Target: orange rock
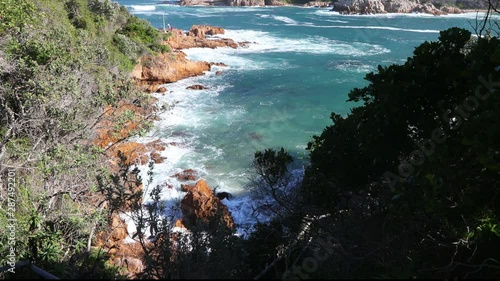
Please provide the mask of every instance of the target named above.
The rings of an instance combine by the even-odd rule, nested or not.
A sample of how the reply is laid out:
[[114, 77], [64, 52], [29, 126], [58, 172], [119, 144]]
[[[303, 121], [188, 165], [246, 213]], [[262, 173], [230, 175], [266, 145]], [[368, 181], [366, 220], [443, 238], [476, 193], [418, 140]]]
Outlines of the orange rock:
[[197, 85], [192, 85], [187, 87], [186, 89], [199, 90], [201, 90], [208, 89], [208, 88], [202, 85], [196, 84]]
[[160, 153], [155, 151], [153, 152], [151, 152], [151, 159], [155, 162], [153, 163], [159, 164], [164, 162], [163, 156], [162, 158], [160, 154]]
[[111, 239], [114, 241], [121, 241], [126, 238], [128, 234], [127, 229], [127, 227], [124, 221], [116, 215], [115, 214], [112, 218], [111, 227], [112, 230], [111, 235]]
[[167, 90], [167, 88], [165, 87], [159, 87], [156, 92], [161, 93], [165, 93]]
[[146, 154], [147, 150], [145, 145], [141, 143], [133, 142], [126, 142], [122, 143], [117, 143], [111, 147], [108, 154], [111, 153], [110, 157], [117, 157], [119, 150], [127, 157], [125, 164], [130, 165], [136, 164], [140, 165], [144, 165], [148, 163], [148, 156], [144, 154]]
[[182, 220], [183, 219], [180, 219], [176, 220], [176, 221], [174, 225], [174, 227], [185, 228], [186, 228], [183, 223]]
[[140, 63], [136, 65], [131, 75], [137, 81], [139, 85], [149, 85], [147, 90], [151, 92], [151, 90], [156, 91], [158, 85], [162, 84], [175, 82], [182, 79], [194, 76], [202, 75], [206, 71], [210, 70], [210, 64], [207, 62], [194, 62], [186, 59], [186, 54], [182, 52], [172, 52], [165, 54], [159, 54], [156, 56], [145, 56], [140, 59]]
[[225, 32], [224, 28], [205, 25], [193, 25], [190, 30], [188, 34], [193, 34], [193, 35], [198, 37], [205, 38], [207, 34], [208, 35], [211, 35], [224, 34]]
[[183, 222], [188, 228], [196, 224], [201, 221], [203, 223], [211, 230], [215, 229], [220, 225], [224, 225], [230, 229], [234, 229], [234, 222], [232, 217], [226, 206], [215, 196], [210, 188], [204, 180], [200, 180], [196, 184], [181, 201], [181, 208], [184, 217]]
[[195, 187], [195, 185], [181, 184], [181, 191], [186, 192], [188, 192]]
[[228, 67], [228, 65], [224, 64], [226, 63], [220, 62], [216, 63], [212, 62], [210, 64], [212, 67], [213, 65], [223, 67]]
[[173, 32], [171, 36], [167, 39], [166, 43], [173, 49], [177, 50], [197, 47], [208, 48], [226, 47], [237, 48], [238, 44], [231, 39], [223, 38], [212, 39], [208, 40], [205, 35], [209, 35], [224, 34], [224, 29], [219, 27], [207, 26], [193, 25], [187, 35], [181, 34], [183, 33]]
[[[156, 108], [152, 105], [157, 100], [151, 97], [149, 105], [140, 107], [131, 103], [120, 101], [116, 107], [109, 106], [105, 107], [101, 121], [96, 125], [97, 135], [96, 139], [92, 143], [100, 148], [104, 148], [113, 143], [126, 138], [142, 127], [147, 115], [148, 117]], [[124, 123], [122, 119], [124, 115], [132, 113], [130, 117], [129, 116]]]
[[171, 177], [177, 177], [178, 180], [182, 181], [186, 181], [191, 180], [189, 181], [197, 180], [198, 178], [197, 172], [195, 170], [191, 169], [187, 169], [182, 172], [174, 175]]
[[164, 143], [159, 139], [157, 140], [156, 140], [146, 144], [146, 147], [148, 147], [148, 149], [153, 150], [160, 151], [164, 151], [166, 148], [166, 144]]

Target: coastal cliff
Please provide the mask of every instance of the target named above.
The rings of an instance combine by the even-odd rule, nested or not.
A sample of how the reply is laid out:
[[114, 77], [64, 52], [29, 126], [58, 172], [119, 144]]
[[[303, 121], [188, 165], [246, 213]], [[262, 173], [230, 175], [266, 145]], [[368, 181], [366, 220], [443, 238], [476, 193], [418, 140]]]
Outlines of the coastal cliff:
[[[181, 6], [291, 6], [292, 4], [283, 1], [277, 0], [181, 0], [180, 3]], [[316, 3], [328, 3], [330, 2], [310, 1]], [[323, 4], [318, 4], [316, 5], [307, 5], [310, 6], [323, 6]]]
[[443, 6], [439, 9], [430, 2], [423, 3], [419, 1], [403, 0], [338, 0], [333, 2], [333, 11], [336, 11], [342, 14], [369, 14], [392, 13], [425, 13], [437, 15], [442, 15], [450, 13], [459, 13], [463, 12], [457, 7]]
[[[332, 7], [332, 11], [338, 12], [342, 14], [373, 14], [396, 13], [426, 13], [436, 15], [455, 14], [462, 13], [462, 10], [456, 6], [446, 5], [438, 1], [404, 0], [344, 0], [322, 1], [310, 1], [305, 3], [302, 1], [297, 1], [293, 4], [277, 0], [182, 0], [179, 5], [186, 6], [283, 6], [298, 5], [306, 7]], [[474, 7], [481, 8], [482, 4], [474, 6], [467, 2], [467, 5], [460, 3], [462, 7]]]
[[177, 29], [173, 29], [169, 34], [168, 38], [164, 43], [173, 51], [163, 54], [149, 55], [141, 57], [133, 69], [130, 76], [136, 81], [138, 86], [144, 88], [146, 92], [150, 93], [160, 91], [159, 86], [166, 83], [172, 83], [190, 77], [203, 75], [205, 71], [209, 71], [212, 65], [221, 65], [221, 63], [201, 61], [191, 61], [186, 58], [186, 54], [179, 50], [198, 47], [203, 48], [209, 48], [226, 47], [235, 48], [247, 46], [248, 42], [234, 42], [234, 40], [225, 38], [207, 39], [207, 35], [216, 35], [225, 33], [224, 28], [202, 25], [193, 25], [189, 31], [185, 33]]

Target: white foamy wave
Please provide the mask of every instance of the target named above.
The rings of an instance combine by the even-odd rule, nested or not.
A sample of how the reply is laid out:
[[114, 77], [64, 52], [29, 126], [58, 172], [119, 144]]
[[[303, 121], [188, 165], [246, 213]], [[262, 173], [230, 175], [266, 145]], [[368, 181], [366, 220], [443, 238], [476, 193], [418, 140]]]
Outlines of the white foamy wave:
[[[483, 12], [470, 12], [458, 14], [451, 14], [436, 16], [432, 14], [422, 13], [394, 13], [376, 14], [354, 15], [349, 15], [341, 14], [337, 12], [329, 10], [321, 10], [317, 10], [312, 13], [322, 16], [327, 16], [332, 17], [330, 16], [343, 17], [355, 17], [388, 18], [406, 17], [417, 18], [433, 18], [437, 20], [444, 18], [460, 18], [475, 19], [477, 15], [477, 17], [481, 19], [486, 14]], [[493, 16], [500, 17], [497, 14]]]
[[273, 15], [272, 18], [278, 21], [284, 22], [285, 23], [294, 25], [298, 24], [298, 22], [288, 17], [282, 16], [277, 16]]
[[338, 20], [324, 19], [324, 21], [338, 23], [348, 23], [348, 21]]
[[[231, 68], [233, 69], [260, 70], [268, 68], [273, 68], [271, 64], [264, 62], [260, 62], [254, 61], [249, 58], [245, 58], [237, 55], [240, 53], [241, 49], [235, 49], [228, 47], [218, 48], [214, 49], [206, 48], [192, 48], [183, 50], [183, 52], [187, 54], [187, 58], [191, 60], [198, 60], [218, 62], [223, 62]], [[220, 70], [224, 70], [224, 68], [220, 68]]]
[[344, 72], [367, 73], [374, 70], [376, 68], [372, 65], [370, 65], [364, 64], [358, 61], [350, 60], [346, 60], [348, 61], [342, 61], [338, 62], [334, 61], [328, 63], [327, 66], [330, 69], [334, 69], [339, 70], [343, 72]]
[[324, 26], [319, 26], [317, 25], [312, 27], [321, 28], [334, 28], [355, 29], [369, 29], [382, 30], [403, 31], [408, 32], [427, 33], [437, 33], [441, 32], [439, 30], [425, 29], [410, 29], [400, 28], [385, 26], [347, 26], [340, 25]]
[[140, 12], [147, 11], [152, 11], [156, 10], [156, 6], [152, 5], [132, 5], [130, 6], [133, 12], [136, 11]]
[[[220, 67], [214, 66], [213, 69], [224, 71], [228, 69], [232, 69], [240, 71], [253, 71], [267, 69], [273, 69], [292, 68], [296, 66], [291, 65], [286, 61], [270, 61], [256, 60], [251, 57], [244, 55], [247, 53], [253, 53], [257, 51], [251, 46], [256, 44], [255, 42], [251, 42], [248, 47], [242, 47], [235, 49], [229, 47], [217, 48], [213, 49], [209, 48], [192, 48], [183, 50], [183, 52], [187, 54], [187, 58], [191, 60], [199, 60], [217, 62], [223, 62], [229, 67]], [[242, 42], [246, 40], [234, 40], [237, 42]], [[228, 38], [226, 30], [226, 34], [222, 37]]]
[[333, 11], [325, 9], [314, 9], [312, 13], [311, 14], [326, 16], [340, 15], [340, 13], [338, 12]]
[[228, 37], [238, 42], [245, 41], [256, 42], [248, 45], [250, 47], [238, 49], [237, 52], [246, 53], [265, 53], [274, 52], [276, 53], [283, 52], [321, 54], [333, 54], [353, 56], [364, 56], [373, 55], [390, 52], [391, 51], [378, 45], [356, 42], [346, 42], [334, 40], [319, 36], [313, 36], [295, 39], [289, 38], [282, 38], [274, 36], [267, 32], [251, 30], [226, 30], [224, 37]]

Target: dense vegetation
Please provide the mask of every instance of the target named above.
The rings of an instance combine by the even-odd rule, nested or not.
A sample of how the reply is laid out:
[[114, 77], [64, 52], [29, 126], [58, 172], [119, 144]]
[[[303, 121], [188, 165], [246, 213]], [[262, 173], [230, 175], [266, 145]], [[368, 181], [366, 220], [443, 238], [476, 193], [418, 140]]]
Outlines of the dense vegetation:
[[[2, 178], [2, 191], [0, 215], [0, 243], [1, 247], [0, 262], [3, 267], [9, 259], [8, 255], [15, 251], [15, 261], [29, 259], [34, 263], [60, 277], [66, 278], [115, 276], [116, 270], [105, 267], [101, 253], [91, 251], [90, 245], [96, 231], [107, 225], [105, 214], [97, 208], [102, 200], [97, 191], [97, 175], [108, 175], [107, 169], [103, 164], [103, 150], [91, 144], [95, 134], [94, 126], [102, 119], [105, 106], [117, 107], [119, 101], [134, 100], [138, 106], [148, 104], [148, 98], [138, 91], [128, 79], [128, 72], [140, 55], [168, 50], [160, 44], [162, 35], [148, 23], [132, 16], [125, 8], [106, 0], [0, 0], [0, 174]], [[7, 232], [8, 219], [16, 219], [15, 227]], [[9, 244], [9, 236], [15, 233], [15, 244]], [[12, 190], [5, 193], [8, 178]]]
[[[500, 101], [497, 90], [499, 78], [498, 67], [500, 60], [500, 39], [487, 37], [472, 40], [470, 32], [462, 29], [453, 28], [442, 32], [438, 42], [426, 42], [419, 46], [405, 64], [378, 68], [378, 73], [365, 76], [370, 83], [366, 88], [352, 90], [349, 94], [349, 101], [363, 102], [362, 106], [354, 108], [346, 118], [332, 113], [333, 125], [328, 127], [310, 143], [311, 161], [303, 188], [306, 198], [333, 213], [339, 213], [344, 225], [366, 225], [360, 240], [351, 242], [364, 244], [364, 251], [377, 250], [376, 254], [361, 261], [367, 268], [370, 263], [379, 265], [366, 273], [397, 277], [439, 277], [446, 278], [470, 276], [491, 277], [498, 273], [498, 254], [491, 250], [500, 244], [498, 197], [500, 172], [499, 153], [500, 128], [498, 122]], [[379, 249], [363, 243], [372, 243], [385, 246]]]
[[[248, 241], [234, 236], [232, 231], [215, 222], [215, 231], [206, 234], [207, 224], [194, 225], [189, 236], [171, 233], [172, 218], [162, 218], [158, 223], [160, 236], [150, 244], [140, 237], [145, 266], [141, 277], [158, 278], [430, 278], [496, 277], [500, 275], [499, 183], [500, 179], [500, 99], [497, 89], [500, 85], [500, 40], [495, 36], [495, 23], [478, 28], [479, 37], [471, 37], [470, 31], [454, 28], [442, 31], [438, 41], [422, 43], [404, 64], [386, 66], [366, 75], [369, 85], [349, 92], [349, 100], [358, 104], [347, 117], [332, 113], [332, 124], [309, 142], [310, 162], [301, 185], [293, 183], [289, 168], [293, 159], [284, 149], [256, 152], [253, 164], [255, 172], [249, 187], [261, 196], [270, 196], [276, 204], [270, 208], [277, 218], [269, 224], [258, 224]], [[161, 42], [163, 36], [146, 22], [130, 15], [125, 8], [106, 0], [0, 0], [0, 171], [3, 187], [13, 178], [13, 192], [1, 193], [0, 224], [4, 231], [0, 232], [1, 265], [8, 263], [11, 252], [11, 228], [15, 230], [15, 261], [26, 259], [61, 278], [120, 278], [120, 272], [106, 263], [109, 257], [91, 245], [96, 232], [108, 226], [109, 213], [125, 202], [131, 208], [134, 219], [142, 225], [152, 222], [165, 206], [160, 200], [160, 187], [152, 187], [152, 201], [148, 215], [142, 207], [142, 191], [125, 198], [123, 190], [140, 186], [142, 179], [129, 176], [138, 174], [120, 153], [120, 170], [112, 176], [104, 164], [103, 149], [92, 145], [96, 123], [102, 120], [104, 108], [126, 101], [145, 107], [149, 101], [126, 77], [141, 55], [169, 51]], [[18, 278], [30, 276], [31, 272], [16, 272]], [[14, 228], [10, 227], [11, 213], [17, 221]], [[106, 201], [111, 207], [103, 209]]]

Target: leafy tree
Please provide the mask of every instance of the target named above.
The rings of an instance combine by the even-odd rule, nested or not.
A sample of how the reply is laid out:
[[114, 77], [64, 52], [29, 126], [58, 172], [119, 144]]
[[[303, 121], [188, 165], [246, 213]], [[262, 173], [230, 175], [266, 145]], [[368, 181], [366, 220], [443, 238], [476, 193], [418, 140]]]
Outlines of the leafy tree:
[[[292, 175], [289, 166], [293, 161], [292, 156], [282, 148], [279, 149], [281, 150], [267, 149], [263, 152], [259, 151], [255, 153], [252, 165], [254, 169], [255, 176], [251, 180], [251, 185], [252, 189], [262, 196], [269, 196], [283, 209], [288, 213], [292, 213], [291, 207], [297, 202], [293, 202], [292, 197], [292, 188], [290, 185], [292, 179]], [[281, 212], [276, 209], [275, 212], [279, 214]]]
[[24, 26], [30, 24], [34, 24], [36, 19], [35, 12], [35, 6], [32, 1], [26, 0], [2, 0], [0, 3], [0, 35], [2, 35], [5, 31], [13, 29], [17, 31], [21, 30]]
[[[440, 273], [442, 277], [465, 276], [473, 273], [477, 276], [491, 276], [493, 263], [499, 256], [489, 250], [499, 245], [498, 222], [499, 163], [497, 154], [500, 128], [497, 124], [500, 101], [496, 90], [500, 76], [498, 72], [500, 40], [496, 37], [472, 39], [469, 31], [457, 28], [451, 28], [440, 33], [439, 42], [424, 42], [403, 65], [379, 66], [377, 73], [368, 73], [365, 78], [371, 83], [362, 89], [354, 89], [349, 94], [349, 101], [364, 102], [345, 117], [332, 114], [333, 125], [327, 127], [320, 136], [315, 136], [309, 144], [311, 164], [307, 169], [303, 187], [304, 194], [311, 202], [318, 203], [334, 213], [339, 211], [358, 212], [363, 215], [355, 219], [350, 214], [343, 217], [352, 222], [361, 220], [376, 221], [383, 219], [401, 227], [388, 231], [395, 237], [407, 237], [406, 246], [388, 248], [393, 256], [406, 255], [412, 258], [413, 274], [417, 276]], [[375, 205], [368, 210], [362, 201], [375, 200]], [[440, 272], [438, 269], [437, 264], [444, 265]], [[392, 267], [388, 264], [384, 272]], [[464, 268], [458, 264], [468, 264]]]

